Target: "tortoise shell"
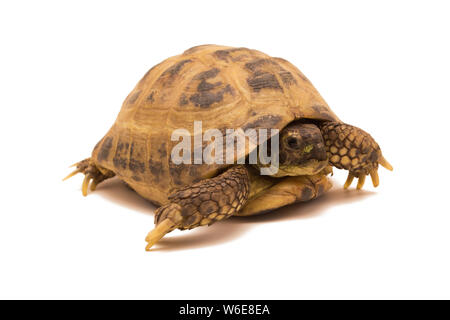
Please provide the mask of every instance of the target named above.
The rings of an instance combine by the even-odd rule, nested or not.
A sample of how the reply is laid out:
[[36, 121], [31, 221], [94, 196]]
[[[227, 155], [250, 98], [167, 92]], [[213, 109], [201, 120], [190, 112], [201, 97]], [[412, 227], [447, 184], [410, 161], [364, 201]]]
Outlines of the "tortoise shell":
[[[307, 78], [292, 64], [282, 58], [274, 58], [255, 50], [213, 45], [205, 45], [190, 48], [182, 54], [167, 59], [150, 69], [127, 97], [113, 126], [94, 149], [92, 159], [101, 166], [112, 171], [142, 196], [159, 205], [167, 202], [168, 195], [175, 189], [202, 179], [213, 177], [230, 165], [224, 164], [175, 164], [170, 160], [171, 150], [179, 141], [171, 141], [171, 134], [176, 129], [183, 128], [194, 134], [194, 121], [202, 121], [202, 130], [215, 129], [223, 130], [227, 129], [272, 128], [281, 130], [292, 121], [303, 118], [340, 121]], [[242, 152], [246, 155], [257, 146], [249, 142]]]

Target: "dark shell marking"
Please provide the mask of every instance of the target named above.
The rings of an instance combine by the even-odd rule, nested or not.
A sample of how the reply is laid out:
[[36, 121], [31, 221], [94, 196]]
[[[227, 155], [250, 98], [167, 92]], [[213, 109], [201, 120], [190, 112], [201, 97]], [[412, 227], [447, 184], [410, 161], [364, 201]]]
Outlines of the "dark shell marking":
[[283, 70], [285, 71], [280, 71], [279, 74], [284, 84], [288, 86], [292, 85], [297, 83], [297, 82], [293, 76], [289, 71]]
[[233, 57], [233, 55], [231, 54], [241, 51], [245, 53], [251, 51], [247, 48], [241, 47], [240, 48], [236, 48], [228, 49], [218, 50], [214, 52], [215, 57], [221, 60], [229, 62], [230, 60], [233, 61], [239, 61], [242, 56], [242, 55], [236, 56], [238, 57]]
[[194, 80], [204, 80], [216, 77], [219, 73], [221, 71], [217, 68], [214, 68], [207, 71], [202, 72], [196, 75], [193, 79]]
[[188, 98], [187, 98], [186, 94], [182, 93], [184, 94], [181, 94], [179, 101], [179, 105], [182, 106], [184, 106], [188, 104], [189, 102]]
[[140, 90], [134, 93], [130, 96], [129, 96], [127, 100], [127, 104], [133, 104], [139, 97], [141, 92]]
[[131, 145], [130, 150], [130, 155], [129, 168], [134, 174], [144, 173], [146, 169], [145, 167], [145, 163], [137, 159], [145, 159], [145, 142], [135, 143], [134, 141]]
[[265, 72], [257, 72], [253, 74], [253, 76], [248, 78], [247, 81], [248, 85], [252, 88], [253, 91], [258, 92], [262, 89], [266, 88], [270, 88], [278, 90], [282, 90], [282, 88], [279, 83], [275, 75]]
[[327, 120], [334, 121], [335, 121], [335, 119], [330, 113], [328, 108], [322, 105], [317, 105], [310, 107], [322, 117]]
[[187, 60], [183, 60], [176, 63], [170, 67], [162, 73], [161, 77], [165, 77], [170, 76], [168, 77], [173, 77], [179, 73], [185, 64], [186, 64], [193, 61], [189, 59], [185, 59]]
[[217, 58], [221, 60], [228, 61], [229, 57], [230, 59], [230, 54], [228, 50], [216, 50], [218, 51], [214, 51], [216, 52], [214, 53]]
[[178, 79], [177, 75], [179, 75], [183, 68], [187, 65], [193, 61], [193, 60], [189, 59], [185, 59], [175, 63], [164, 71], [159, 77], [157, 81], [159, 87], [164, 87], [171, 84]]
[[130, 145], [128, 141], [125, 141], [123, 137], [119, 137], [119, 139], [113, 161], [114, 166], [118, 169], [124, 169], [127, 167], [129, 150]]
[[153, 90], [147, 97], [147, 101], [152, 102], [154, 102], [154, 96], [155, 92]]
[[233, 90], [230, 85], [227, 85], [226, 87], [217, 92], [203, 91], [202, 91], [191, 96], [189, 100], [196, 106], [198, 107], [205, 108], [209, 107], [214, 103], [221, 102], [223, 99], [224, 94], [229, 93], [229, 94], [233, 94]]
[[107, 160], [108, 157], [111, 149], [112, 148], [113, 138], [111, 137], [106, 137], [103, 142], [100, 150], [97, 157], [99, 161], [103, 161]]
[[248, 123], [244, 126], [243, 125], [243, 130], [249, 129], [252, 128], [265, 128], [269, 129], [273, 128], [282, 120], [282, 116], [272, 115], [264, 115], [259, 118]]
[[253, 72], [257, 71], [260, 67], [266, 64], [276, 64], [275, 62], [269, 59], [258, 59], [251, 62], [246, 63], [245, 66], [248, 69]]
[[225, 85], [220, 81], [214, 82], [209, 82], [206, 80], [215, 78], [221, 71], [217, 68], [212, 68], [212, 69], [202, 72], [193, 77], [192, 82], [194, 83], [198, 83], [196, 88], [197, 92], [189, 96], [189, 99], [185, 93], [180, 96], [179, 103], [180, 107], [181, 106], [187, 105], [190, 101], [194, 106], [202, 108], [209, 108], [212, 104], [220, 102], [223, 100], [225, 94], [229, 94], [234, 95], [234, 90], [229, 84]]
[[148, 162], [149, 164], [150, 171], [152, 174], [154, 178], [155, 183], [158, 183], [162, 174], [163, 166], [162, 162], [159, 160], [154, 158], [150, 158]]
[[295, 79], [291, 73], [280, 66], [276, 61], [269, 59], [258, 59], [253, 61], [252, 61], [245, 64], [245, 68], [251, 72], [251, 76], [247, 78], [247, 82], [254, 92], [258, 92], [262, 89], [268, 88], [278, 90], [283, 90], [283, 89], [278, 80], [276, 74], [280, 77], [282, 81], [285, 86], [289, 86], [297, 83]]

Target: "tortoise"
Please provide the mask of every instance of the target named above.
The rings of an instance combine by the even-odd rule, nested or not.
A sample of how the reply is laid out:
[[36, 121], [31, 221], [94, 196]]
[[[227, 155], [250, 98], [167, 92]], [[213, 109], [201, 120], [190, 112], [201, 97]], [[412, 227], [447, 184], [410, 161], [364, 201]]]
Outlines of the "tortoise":
[[[76, 163], [76, 169], [66, 179], [78, 173], [83, 173], [82, 193], [86, 197], [89, 187], [93, 191], [99, 183], [115, 175], [139, 194], [159, 207], [155, 212], [155, 227], [146, 238], [148, 250], [167, 233], [177, 228], [183, 230], [211, 224], [232, 216], [248, 216], [267, 212], [297, 202], [307, 201], [318, 197], [330, 189], [332, 185], [328, 177], [333, 167], [350, 171], [343, 188], [348, 188], [355, 177], [358, 178], [357, 189], [362, 189], [367, 174], [371, 176], [374, 187], [378, 186], [379, 180], [377, 172], [379, 164], [392, 171], [392, 167], [383, 156], [379, 146], [371, 136], [360, 128], [341, 122], [311, 83], [294, 65], [283, 59], [273, 57], [252, 49], [213, 45], [201, 45], [186, 50], [183, 54], [168, 58], [149, 70], [126, 98], [113, 126], [94, 148], [91, 157]], [[174, 141], [172, 133], [182, 127], [192, 135], [196, 121], [202, 121], [201, 134], [213, 128], [226, 135], [228, 129], [278, 130], [277, 134], [255, 140], [245, 137], [245, 147], [238, 149], [231, 162], [200, 163], [196, 162], [176, 163], [172, 160], [172, 151], [179, 141]], [[242, 160], [274, 139], [278, 139], [278, 170], [271, 175], [261, 174], [261, 169], [268, 166], [260, 162], [249, 164]], [[201, 140], [201, 147], [211, 145]]]

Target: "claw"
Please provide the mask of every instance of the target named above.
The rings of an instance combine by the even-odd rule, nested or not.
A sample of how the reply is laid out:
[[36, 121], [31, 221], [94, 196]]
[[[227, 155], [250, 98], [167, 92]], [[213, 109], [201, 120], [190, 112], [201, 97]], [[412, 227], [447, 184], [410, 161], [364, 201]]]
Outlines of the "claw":
[[365, 174], [361, 174], [358, 176], [358, 180], [357, 189], [360, 190], [361, 190], [365, 182], [366, 175]]
[[149, 251], [151, 247], [173, 228], [175, 225], [170, 219], [166, 219], [160, 223], [150, 232], [148, 234], [145, 240], [145, 241], [149, 242], [148, 243], [145, 250]]
[[344, 185], [344, 189], [347, 189], [351, 184], [352, 183], [355, 176], [353, 174], [349, 173], [346, 181]]
[[381, 156], [378, 161], [382, 166], [388, 170], [393, 171], [393, 168], [385, 158], [381, 155]]
[[84, 179], [82, 185], [82, 192], [83, 196], [87, 196], [88, 189], [89, 185], [90, 182], [93, 178], [91, 174], [87, 174]]
[[71, 173], [62, 180], [64, 181], [81, 172], [81, 170], [77, 169]]
[[95, 179], [93, 179], [90, 185], [90, 189], [91, 191], [95, 191], [98, 183], [97, 182]]
[[332, 177], [333, 175], [333, 167], [329, 165], [327, 166], [322, 170], [323, 174], [327, 175], [330, 174], [331, 174]]
[[376, 187], [379, 185], [379, 177], [377, 171], [377, 169], [371, 169], [370, 171], [370, 175], [372, 180], [373, 186]]
[[75, 163], [69, 166], [69, 168], [74, 167], [75, 167], [81, 162], [76, 162], [78, 163]]

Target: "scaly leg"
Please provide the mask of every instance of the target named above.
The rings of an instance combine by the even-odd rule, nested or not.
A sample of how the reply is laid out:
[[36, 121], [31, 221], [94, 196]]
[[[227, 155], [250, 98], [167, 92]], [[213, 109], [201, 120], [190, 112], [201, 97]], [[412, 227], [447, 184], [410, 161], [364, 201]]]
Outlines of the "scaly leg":
[[85, 177], [83, 181], [82, 187], [82, 191], [83, 197], [87, 195], [89, 184], [90, 186], [90, 190], [94, 191], [97, 185], [101, 182], [109, 178], [114, 177], [115, 173], [107, 169], [98, 166], [89, 158], [87, 158], [71, 166], [77, 169], [71, 173], [62, 180], [66, 180], [75, 175], [79, 173], [85, 174]]
[[357, 189], [361, 189], [364, 184], [366, 175], [370, 174], [374, 187], [378, 187], [379, 179], [377, 171], [379, 163], [387, 169], [392, 171], [393, 169], [383, 156], [380, 147], [368, 133], [356, 127], [346, 124], [334, 122], [325, 122], [320, 128], [324, 139], [330, 164], [340, 169], [345, 169], [349, 171], [347, 180], [344, 185], [344, 188], [348, 188], [356, 176], [358, 179]]
[[147, 251], [166, 234], [177, 228], [183, 230], [211, 224], [215, 222], [229, 217], [240, 210], [247, 201], [249, 193], [249, 175], [245, 166], [235, 166], [218, 176], [210, 179], [203, 180], [192, 185], [181, 188], [169, 196], [169, 203], [157, 209], [155, 213], [155, 228], [147, 235], [146, 240], [149, 244], [145, 247]]

